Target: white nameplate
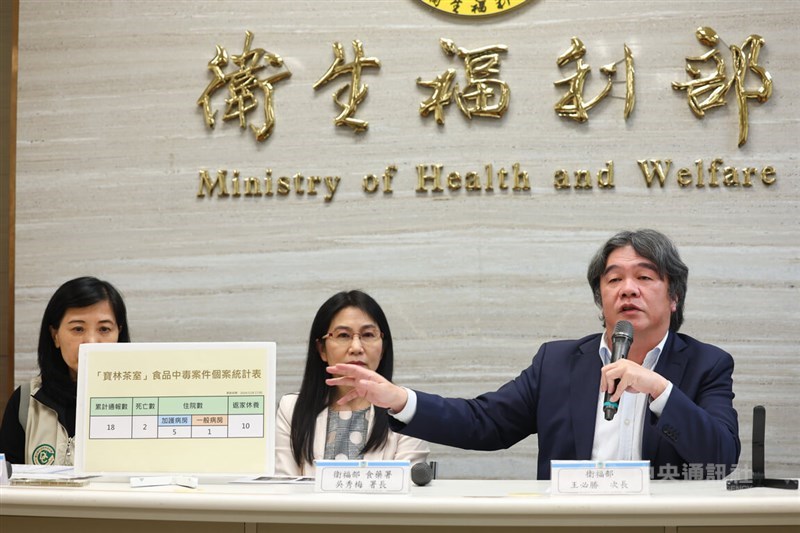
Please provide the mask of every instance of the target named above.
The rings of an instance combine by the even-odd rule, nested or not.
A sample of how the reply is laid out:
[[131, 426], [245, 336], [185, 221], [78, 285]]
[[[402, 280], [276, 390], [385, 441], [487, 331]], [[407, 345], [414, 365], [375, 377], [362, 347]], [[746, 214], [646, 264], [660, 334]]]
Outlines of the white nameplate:
[[552, 460], [551, 465], [551, 493], [560, 495], [573, 494], [585, 495], [590, 494], [606, 495], [613, 494], [638, 494], [645, 495], [649, 494], [650, 482], [649, 470], [650, 466], [649, 461], [570, 461]]
[[401, 494], [410, 492], [410, 461], [349, 461], [319, 460], [314, 462], [316, 467], [315, 488], [316, 492], [337, 493], [364, 493], [387, 494]]
[[197, 488], [198, 484], [198, 480], [197, 477], [189, 476], [136, 476], [130, 478], [130, 485], [132, 488], [174, 485], [182, 486], [188, 488]]

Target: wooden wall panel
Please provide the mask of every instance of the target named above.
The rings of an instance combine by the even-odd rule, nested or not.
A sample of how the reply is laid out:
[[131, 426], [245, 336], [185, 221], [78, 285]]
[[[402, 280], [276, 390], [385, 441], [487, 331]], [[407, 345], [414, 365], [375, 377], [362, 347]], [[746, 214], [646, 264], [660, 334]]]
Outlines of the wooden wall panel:
[[14, 0], [0, 5], [0, 369], [0, 411], [4, 412], [7, 400], [14, 386], [14, 337], [13, 333], [14, 319], [14, 237], [14, 218], [15, 192], [14, 185], [16, 145], [16, 61], [17, 21], [18, 3]]

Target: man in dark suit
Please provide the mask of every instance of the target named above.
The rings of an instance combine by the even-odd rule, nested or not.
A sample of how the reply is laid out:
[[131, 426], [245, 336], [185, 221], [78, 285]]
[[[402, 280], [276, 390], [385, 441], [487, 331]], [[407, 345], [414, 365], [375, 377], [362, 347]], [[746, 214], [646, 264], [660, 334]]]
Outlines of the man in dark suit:
[[[538, 479], [550, 479], [550, 460], [650, 460], [653, 479], [721, 479], [735, 467], [740, 451], [737, 414], [732, 405], [733, 358], [721, 349], [677, 332], [682, 323], [688, 272], [671, 240], [653, 229], [615, 234], [595, 255], [588, 268], [587, 278], [602, 316], [605, 332], [574, 340], [550, 342], [542, 345], [528, 369], [496, 391], [471, 399], [446, 398], [400, 387], [357, 365], [341, 364], [327, 369], [333, 376], [327, 383], [353, 387], [340, 403], [361, 395], [375, 405], [391, 409], [393, 430], [425, 440], [466, 449], [490, 450], [507, 448], [535, 432], [539, 438]], [[622, 319], [631, 323], [635, 332], [628, 357], [609, 364], [614, 326]], [[609, 422], [603, 412], [605, 391], [612, 393], [611, 402], [619, 401], [619, 413]]]

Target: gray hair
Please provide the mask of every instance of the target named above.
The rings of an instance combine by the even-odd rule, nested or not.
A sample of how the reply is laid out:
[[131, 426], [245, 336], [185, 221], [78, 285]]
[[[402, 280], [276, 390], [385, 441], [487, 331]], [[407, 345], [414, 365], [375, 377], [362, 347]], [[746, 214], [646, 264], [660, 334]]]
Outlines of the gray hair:
[[[636, 231], [623, 231], [618, 233], [611, 238], [599, 249], [590, 262], [587, 273], [587, 278], [593, 293], [595, 303], [602, 311], [602, 299], [600, 287], [600, 280], [605, 270], [608, 258], [613, 251], [621, 247], [631, 246], [637, 254], [652, 262], [655, 266], [657, 272], [661, 279], [667, 279], [669, 296], [676, 301], [676, 310], [671, 313], [669, 330], [677, 332], [683, 323], [683, 310], [688, 282], [688, 268], [681, 259], [676, 247], [670, 239], [660, 232], [650, 229], [641, 229]], [[605, 317], [601, 314], [601, 319], [605, 327]]]

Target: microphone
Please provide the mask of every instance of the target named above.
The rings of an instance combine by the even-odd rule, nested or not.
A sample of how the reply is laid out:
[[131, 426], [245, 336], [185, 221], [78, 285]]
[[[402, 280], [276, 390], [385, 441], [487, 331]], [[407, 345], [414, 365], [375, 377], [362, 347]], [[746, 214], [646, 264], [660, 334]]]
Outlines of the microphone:
[[421, 462], [412, 466], [410, 473], [412, 482], [418, 486], [426, 486], [431, 480], [435, 478], [436, 470], [436, 463], [432, 462], [429, 464], [425, 462]]
[[[633, 340], [634, 329], [631, 323], [621, 319], [615, 326], [612, 336], [612, 340], [613, 346], [610, 363], [614, 363], [620, 359], [626, 359]], [[618, 410], [619, 402], [610, 402], [611, 393], [606, 392], [603, 405], [603, 409], [605, 414], [605, 419], [609, 421], [613, 419]], [[616, 379], [615, 386], [619, 383], [619, 379]]]

